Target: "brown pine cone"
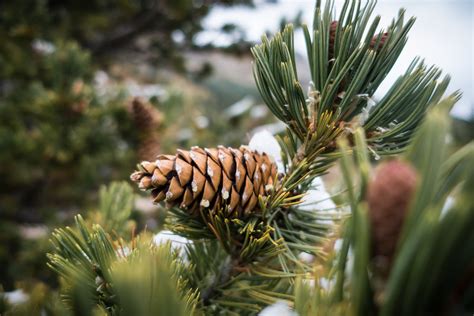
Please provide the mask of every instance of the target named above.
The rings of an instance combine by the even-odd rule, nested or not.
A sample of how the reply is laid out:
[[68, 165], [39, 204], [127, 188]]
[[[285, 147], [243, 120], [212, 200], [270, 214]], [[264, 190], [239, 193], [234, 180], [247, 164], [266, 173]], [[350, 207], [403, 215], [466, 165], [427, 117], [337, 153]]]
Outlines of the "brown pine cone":
[[154, 162], [145, 161], [138, 165], [138, 170], [131, 175], [131, 180], [137, 183], [141, 190], [151, 190], [155, 204], [164, 200], [170, 206], [176, 206], [186, 210], [192, 214], [196, 214], [201, 210], [225, 211], [229, 217], [240, 217], [254, 211], [257, 205], [259, 195], [265, 195], [272, 190], [277, 174], [277, 168], [274, 162], [265, 153], [259, 154], [243, 146], [238, 149], [228, 148], [220, 146], [216, 149], [204, 149], [194, 146], [190, 151], [178, 150], [176, 155], [159, 155]]
[[398, 160], [393, 160], [381, 164], [376, 170], [374, 177], [368, 184], [367, 197], [372, 237], [372, 256], [383, 265], [381, 272], [388, 273], [393, 257], [395, 253], [399, 237], [401, 231], [405, 220], [410, 202], [416, 189], [417, 181], [417, 172], [409, 163]]

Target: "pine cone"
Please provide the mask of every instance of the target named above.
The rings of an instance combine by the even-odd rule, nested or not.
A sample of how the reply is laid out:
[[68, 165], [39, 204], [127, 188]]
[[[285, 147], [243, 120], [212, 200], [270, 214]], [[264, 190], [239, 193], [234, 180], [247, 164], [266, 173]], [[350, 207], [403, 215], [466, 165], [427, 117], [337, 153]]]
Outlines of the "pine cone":
[[368, 184], [367, 198], [369, 209], [369, 216], [371, 224], [372, 238], [372, 255], [384, 265], [381, 272], [388, 273], [397, 245], [400, 233], [402, 229], [410, 202], [416, 189], [417, 181], [417, 174], [415, 169], [407, 163], [399, 160], [393, 160], [382, 164], [377, 168], [373, 179]]
[[198, 214], [201, 209], [216, 211], [224, 210], [231, 217], [240, 217], [253, 211], [257, 205], [259, 195], [264, 195], [272, 190], [277, 174], [276, 166], [265, 153], [260, 154], [242, 146], [239, 150], [220, 146], [216, 149], [204, 149], [197, 147], [192, 147], [190, 151], [178, 150], [176, 155], [159, 155], [154, 163], [145, 161], [138, 165], [138, 170], [131, 175], [131, 180], [138, 183], [139, 188], [151, 191], [155, 203], [166, 201], [169, 206], [177, 206], [193, 214]]
[[139, 142], [138, 149], [138, 158], [144, 160], [152, 159], [158, 155], [160, 151], [160, 136], [158, 130], [162, 121], [162, 114], [150, 104], [138, 98], [134, 98], [131, 104], [131, 114], [138, 133]]

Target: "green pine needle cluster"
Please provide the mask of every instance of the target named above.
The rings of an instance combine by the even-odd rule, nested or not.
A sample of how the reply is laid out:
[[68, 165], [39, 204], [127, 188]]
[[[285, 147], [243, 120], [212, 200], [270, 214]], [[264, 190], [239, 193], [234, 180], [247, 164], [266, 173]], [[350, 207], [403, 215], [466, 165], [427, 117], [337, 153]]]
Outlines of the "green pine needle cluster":
[[55, 247], [54, 253], [48, 254], [49, 266], [62, 278], [62, 298], [73, 315], [148, 315], [152, 314], [175, 315], [187, 315], [192, 314], [197, 303], [197, 292], [192, 287], [188, 287], [188, 281], [184, 277], [187, 267], [177, 252], [172, 250], [169, 243], [157, 245], [145, 234], [135, 238], [129, 243], [119, 240], [113, 240], [110, 234], [106, 233], [100, 225], [95, 224], [91, 227], [80, 215], [75, 218], [75, 227], [67, 227], [63, 229], [58, 229], [54, 232], [51, 240]]

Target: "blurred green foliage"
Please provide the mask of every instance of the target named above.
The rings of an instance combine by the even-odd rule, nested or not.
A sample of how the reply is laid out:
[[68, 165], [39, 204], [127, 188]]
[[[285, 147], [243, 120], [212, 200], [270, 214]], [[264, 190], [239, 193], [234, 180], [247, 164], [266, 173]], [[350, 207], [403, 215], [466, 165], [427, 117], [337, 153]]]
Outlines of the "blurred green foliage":
[[[18, 209], [31, 208], [60, 207], [81, 204], [88, 200], [87, 192], [94, 192], [101, 183], [126, 177], [136, 158], [137, 136], [125, 105], [126, 95], [118, 91], [108, 91], [105, 97], [94, 85], [94, 74], [97, 69], [112, 65], [129, 49], [136, 49], [140, 39], [147, 38], [148, 61], [156, 65], [174, 65], [174, 69], [183, 69], [181, 52], [186, 48], [195, 47], [193, 43], [194, 35], [202, 29], [201, 21], [210, 11], [212, 5], [230, 6], [239, 4], [252, 5], [252, 0], [181, 1], [124, 1], [96, 0], [84, 2], [74, 1], [8, 1], [0, 3], [0, 109], [0, 208], [18, 220], [40, 221], [43, 217], [38, 210], [23, 216]], [[191, 114], [207, 114], [191, 108], [199, 106], [194, 99], [190, 102], [179, 97], [166, 99], [164, 107], [168, 128], [171, 124], [171, 142], [186, 145], [186, 134], [192, 134], [194, 123], [192, 117], [173, 118], [191, 109]], [[205, 131], [207, 126], [198, 123], [198, 130]], [[186, 88], [182, 86], [176, 95], [181, 95]], [[221, 117], [210, 122], [223, 122]], [[185, 98], [190, 98], [186, 91]]]
[[[124, 176], [126, 167], [131, 165], [134, 155], [131, 150], [133, 137], [129, 137], [131, 132], [131, 123], [123, 103], [123, 95], [106, 101], [98, 97], [92, 85], [92, 68], [89, 54], [75, 44], [69, 42], [57, 44], [53, 52], [36, 56], [30, 66], [34, 78], [22, 80], [16, 77], [3, 81], [3, 92], [0, 98], [0, 177], [3, 183], [0, 190], [0, 203], [5, 210], [16, 211], [22, 207], [61, 205], [70, 205], [71, 201], [78, 201], [84, 198], [84, 191], [91, 190], [101, 183]], [[34, 217], [25, 219], [33, 221], [39, 220]]]
[[[0, 35], [3, 45], [0, 65], [7, 65], [10, 58], [18, 62], [11, 65], [4, 71], [10, 74], [20, 72], [31, 73], [28, 66], [19, 67], [18, 64], [25, 60], [30, 55], [23, 49], [29, 46], [31, 41], [35, 39], [42, 39], [53, 42], [58, 39], [69, 39], [77, 41], [82, 47], [91, 51], [93, 55], [102, 56], [117, 53], [117, 49], [133, 45], [138, 37], [145, 35], [151, 35], [155, 58], [163, 62], [173, 61], [177, 62], [181, 61], [180, 49], [193, 47], [194, 35], [202, 30], [201, 20], [210, 12], [212, 5], [219, 5], [230, 6], [239, 4], [252, 5], [253, 0], [207, 0], [203, 1], [183, 0], [174, 1], [166, 0], [122, 0], [118, 1], [106, 0], [79, 1], [71, 0], [62, 1], [58, 0], [32, 1], [22, 1], [5, 1], [0, 4], [0, 22], [2, 26]], [[173, 38], [174, 31], [180, 33], [179, 40]]]
[[[130, 112], [129, 78], [138, 85], [145, 83], [160, 83], [166, 95], [151, 98], [152, 105], [163, 113], [164, 120], [160, 129], [162, 152], [172, 152], [178, 147], [188, 148], [193, 145], [225, 144], [238, 145], [246, 141], [244, 136], [249, 129], [265, 120], [248, 120], [249, 112], [230, 127], [221, 107], [240, 99], [245, 93], [233, 94], [230, 101], [221, 103], [223, 99], [213, 97], [212, 89], [198, 85], [175, 72], [185, 70], [183, 52], [187, 49], [201, 49], [193, 43], [196, 34], [203, 29], [201, 22], [215, 4], [229, 6], [240, 4], [251, 5], [252, 0], [178, 1], [145, 0], [117, 1], [106, 0], [78, 1], [39, 0], [0, 1], [0, 271], [0, 285], [7, 291], [22, 287], [30, 294], [32, 300], [57, 302], [55, 295], [45, 288], [57, 286], [58, 281], [46, 267], [46, 253], [50, 247], [47, 241], [51, 226], [58, 226], [71, 221], [72, 215], [79, 207], [92, 207], [91, 218], [106, 227], [128, 235], [134, 224], [131, 220], [126, 232], [120, 231], [112, 221], [104, 222], [105, 215], [95, 211], [96, 199], [103, 200], [114, 194], [114, 190], [131, 192], [119, 184], [98, 192], [100, 186], [114, 180], [127, 179], [138, 158], [139, 132]], [[131, 200], [123, 201], [124, 214], [137, 219], [137, 229], [144, 228], [143, 215], [132, 209]], [[137, 60], [151, 69], [153, 76], [147, 77], [126, 66], [137, 67]], [[213, 71], [208, 64], [191, 78], [200, 81]], [[102, 86], [97, 79], [97, 70], [104, 70], [111, 80]], [[161, 68], [172, 69], [170, 78], [163, 80], [156, 74]], [[39, 236], [26, 236], [25, 231], [32, 228], [43, 232]], [[42, 306], [43, 310], [62, 311], [62, 306]], [[225, 90], [234, 91], [235, 87], [228, 85]], [[118, 74], [114, 73], [118, 65]]]

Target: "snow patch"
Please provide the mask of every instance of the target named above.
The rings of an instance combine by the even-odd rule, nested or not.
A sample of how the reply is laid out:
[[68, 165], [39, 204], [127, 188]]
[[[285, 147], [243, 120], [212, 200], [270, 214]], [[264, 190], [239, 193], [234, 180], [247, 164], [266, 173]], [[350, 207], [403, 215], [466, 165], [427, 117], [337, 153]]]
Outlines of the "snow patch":
[[173, 249], [179, 250], [181, 253], [187, 244], [192, 243], [192, 241], [184, 237], [177, 235], [172, 232], [168, 230], [164, 230], [156, 234], [153, 238], [153, 243], [158, 246], [165, 243], [170, 242], [172, 250]]
[[267, 130], [263, 130], [254, 134], [249, 143], [248, 147], [252, 150], [256, 151], [260, 153], [265, 153], [270, 156], [274, 159], [277, 165], [279, 173], [284, 171], [281, 155], [281, 148], [274, 136]]
[[29, 295], [25, 293], [22, 289], [16, 289], [18, 290], [3, 293], [4, 298], [9, 304], [14, 305], [22, 304], [27, 302], [29, 298]]
[[279, 301], [263, 309], [259, 314], [259, 316], [276, 316], [274, 315], [283, 316], [297, 316], [297, 313], [293, 311], [287, 303], [283, 301]]
[[331, 210], [336, 208], [336, 204], [332, 201], [331, 196], [326, 190], [323, 182], [321, 178], [322, 177], [318, 177], [313, 180], [312, 184], [313, 188], [309, 190], [304, 197], [304, 201], [299, 207], [299, 209], [310, 211], [317, 210]]

